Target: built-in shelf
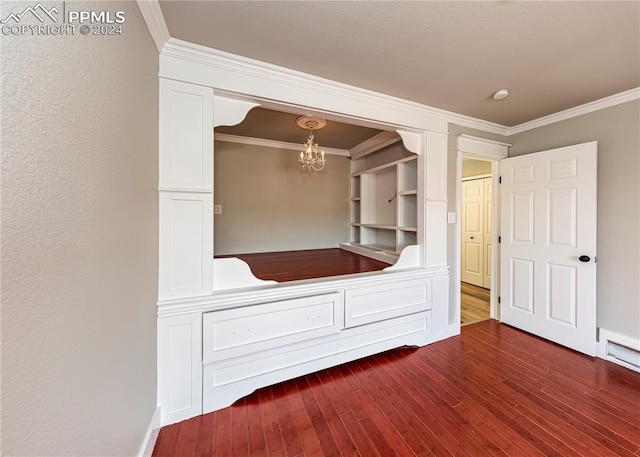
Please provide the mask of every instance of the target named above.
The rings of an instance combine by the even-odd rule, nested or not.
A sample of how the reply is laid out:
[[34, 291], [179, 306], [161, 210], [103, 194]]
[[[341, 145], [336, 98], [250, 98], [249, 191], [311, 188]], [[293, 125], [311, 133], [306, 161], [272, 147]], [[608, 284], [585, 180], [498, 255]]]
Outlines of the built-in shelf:
[[362, 227], [377, 229], [386, 230], [396, 230], [398, 226], [393, 225], [375, 224], [361, 224]]
[[395, 250], [395, 246], [391, 246], [379, 244], [363, 244], [356, 242], [350, 242], [348, 243], [341, 243], [340, 247], [345, 250], [369, 257], [389, 264], [395, 263], [399, 255], [399, 251]]
[[396, 253], [395, 246], [390, 246], [378, 244], [359, 244], [359, 246], [374, 250], [387, 252], [390, 253]]
[[404, 157], [405, 158], [386, 163], [382, 165], [362, 170], [352, 173], [351, 177], [357, 177], [364, 174], [375, 174], [383, 171], [386, 169], [394, 167], [401, 163], [405, 163], [415, 161], [417, 161], [417, 156]]
[[344, 248], [385, 261], [392, 263], [406, 246], [417, 244], [418, 220], [417, 216], [418, 188], [418, 156], [410, 155], [398, 160], [393, 160], [371, 167], [366, 167], [366, 162], [362, 159], [352, 161], [351, 188], [351, 212], [350, 243], [344, 243]]

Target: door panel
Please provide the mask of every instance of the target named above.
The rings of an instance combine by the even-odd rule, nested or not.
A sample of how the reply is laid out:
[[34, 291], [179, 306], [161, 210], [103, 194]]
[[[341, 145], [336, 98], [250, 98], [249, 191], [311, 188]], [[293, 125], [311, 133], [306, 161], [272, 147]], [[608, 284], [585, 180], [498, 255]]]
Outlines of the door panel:
[[575, 290], [576, 286], [577, 268], [563, 265], [558, 265], [550, 264], [548, 267], [548, 287], [549, 295], [547, 299], [549, 319], [575, 327], [577, 319], [576, 297]]
[[482, 256], [481, 247], [478, 243], [468, 242], [466, 245], [466, 272], [476, 275], [480, 275], [482, 268]]
[[483, 258], [484, 242], [484, 223], [483, 214], [484, 210], [483, 206], [484, 184], [482, 179], [466, 181], [462, 183], [462, 248], [462, 272], [461, 277], [462, 281], [482, 287], [484, 284], [484, 262]]
[[549, 225], [550, 226], [549, 241], [549, 245], [562, 245], [576, 247], [576, 227], [577, 195], [575, 188], [571, 189], [563, 189], [549, 190], [548, 195], [549, 214], [550, 218]]
[[534, 244], [534, 192], [514, 192], [511, 196], [511, 201], [508, 206], [511, 210], [511, 241], [517, 244], [517, 242], [530, 244]]
[[533, 314], [534, 312], [534, 291], [535, 287], [534, 278], [534, 264], [531, 260], [512, 258], [511, 261], [511, 298], [510, 302], [512, 307]]
[[[584, 353], [595, 356], [596, 236], [596, 208], [597, 142], [592, 142], [502, 160], [501, 209], [501, 233], [503, 241], [501, 251], [501, 318], [503, 322]], [[578, 260], [583, 254], [591, 259], [585, 262]]]

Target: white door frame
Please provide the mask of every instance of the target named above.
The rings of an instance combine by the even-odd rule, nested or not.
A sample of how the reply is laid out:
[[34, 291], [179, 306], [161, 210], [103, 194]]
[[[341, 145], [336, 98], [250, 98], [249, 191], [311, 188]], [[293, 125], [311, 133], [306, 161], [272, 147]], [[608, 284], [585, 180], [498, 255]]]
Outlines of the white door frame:
[[500, 288], [500, 255], [498, 242], [500, 222], [500, 189], [499, 185], [500, 167], [500, 160], [508, 157], [508, 149], [511, 144], [486, 139], [469, 135], [461, 134], [457, 138], [456, 177], [456, 212], [458, 216], [456, 220], [455, 241], [455, 256], [458, 268], [453, 269], [453, 282], [455, 286], [452, 288], [453, 302], [457, 305], [455, 320], [460, 326], [460, 316], [461, 294], [460, 289], [461, 273], [462, 231], [461, 222], [462, 200], [462, 164], [463, 156], [490, 161], [492, 165], [492, 189], [493, 209], [491, 217], [492, 221], [491, 245], [491, 274], [490, 297], [490, 317], [499, 320], [500, 316], [498, 302], [498, 295]]

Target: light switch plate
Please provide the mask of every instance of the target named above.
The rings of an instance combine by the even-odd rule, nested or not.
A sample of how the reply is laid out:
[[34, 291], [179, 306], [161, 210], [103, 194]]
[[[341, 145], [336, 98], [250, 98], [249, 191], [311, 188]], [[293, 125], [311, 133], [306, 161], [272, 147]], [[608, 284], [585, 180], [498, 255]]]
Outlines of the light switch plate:
[[456, 216], [457, 216], [455, 212], [448, 212], [448, 219], [447, 219], [449, 224], [455, 224], [456, 222]]
[[222, 214], [222, 205], [214, 205], [214, 214]]

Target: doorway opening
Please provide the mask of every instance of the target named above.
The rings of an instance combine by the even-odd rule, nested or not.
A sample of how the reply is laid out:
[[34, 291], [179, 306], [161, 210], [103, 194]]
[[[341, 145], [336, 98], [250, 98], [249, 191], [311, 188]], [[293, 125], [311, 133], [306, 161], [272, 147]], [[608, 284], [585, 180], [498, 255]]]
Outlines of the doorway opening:
[[460, 285], [460, 317], [461, 325], [487, 320], [491, 317], [490, 309], [491, 287], [492, 255], [493, 188], [492, 161], [463, 156], [462, 163], [461, 198], [461, 211], [460, 215], [461, 229], [461, 255], [460, 262], [461, 268]]
[[451, 287], [457, 307], [453, 322], [460, 322], [462, 295], [460, 286], [462, 281], [462, 252], [463, 248], [462, 235], [462, 199], [463, 159], [476, 159], [483, 162], [482, 166], [487, 167], [485, 173], [490, 179], [491, 185], [488, 192], [491, 196], [491, 215], [489, 219], [489, 234], [490, 245], [486, 248], [489, 252], [487, 265], [489, 273], [490, 284], [487, 290], [483, 284], [484, 293], [489, 292], [489, 318], [500, 320], [499, 292], [501, 287], [500, 282], [500, 232], [500, 209], [501, 203], [499, 182], [501, 161], [508, 157], [508, 149], [510, 144], [460, 133], [457, 137], [456, 178], [456, 212], [451, 219], [456, 221], [455, 259], [458, 264], [454, 271]]

